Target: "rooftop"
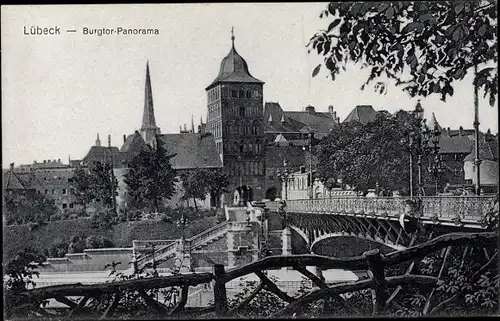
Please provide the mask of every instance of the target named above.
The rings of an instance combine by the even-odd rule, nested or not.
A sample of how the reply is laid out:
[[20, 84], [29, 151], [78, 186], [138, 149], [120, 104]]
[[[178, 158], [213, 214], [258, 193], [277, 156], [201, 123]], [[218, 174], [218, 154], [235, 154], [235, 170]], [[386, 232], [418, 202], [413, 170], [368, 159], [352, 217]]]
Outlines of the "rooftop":
[[367, 124], [367, 123], [375, 120], [377, 112], [374, 109], [371, 105], [357, 105], [349, 114], [345, 119], [343, 122], [347, 122], [354, 121], [360, 122], [362, 124]]
[[205, 133], [180, 133], [178, 134], [167, 134], [157, 135], [158, 143], [161, 144], [168, 154], [176, 154], [171, 160], [172, 167], [177, 170], [199, 168], [222, 168], [222, 163], [218, 154], [214, 138], [211, 134]]
[[234, 35], [232, 38], [232, 47], [230, 51], [226, 57], [222, 60], [219, 73], [212, 83], [205, 89], [207, 89], [220, 82], [227, 82], [250, 83], [254, 83], [263, 84], [264, 82], [252, 76], [249, 71], [248, 66], [246, 62], [237, 52], [234, 45]]

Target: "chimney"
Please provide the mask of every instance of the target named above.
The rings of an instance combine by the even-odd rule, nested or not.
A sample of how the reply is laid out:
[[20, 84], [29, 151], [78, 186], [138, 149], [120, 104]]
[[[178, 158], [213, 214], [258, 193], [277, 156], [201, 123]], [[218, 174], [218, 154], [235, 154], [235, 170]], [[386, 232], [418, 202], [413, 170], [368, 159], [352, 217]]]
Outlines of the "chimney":
[[340, 117], [337, 117], [336, 120], [337, 124], [340, 124]]
[[57, 159], [59, 160], [56, 162], [61, 163], [61, 159]]
[[328, 108], [329, 113], [332, 114], [334, 113], [334, 110], [333, 105], [329, 105]]
[[46, 163], [46, 160], [43, 160], [43, 163]]
[[108, 135], [108, 147], [111, 147], [111, 135]]
[[180, 129], [180, 133], [182, 133], [182, 126], [180, 124], [179, 129]]
[[459, 128], [459, 135], [462, 136], [463, 134], [463, 128], [461, 125]]
[[10, 169], [13, 170], [14, 168], [14, 164], [16, 163], [12, 162], [14, 163], [10, 163]]
[[306, 107], [305, 106], [305, 111], [310, 114], [314, 114], [315, 112], [315, 107], [314, 107], [310, 105]]
[[124, 133], [123, 137], [123, 141], [125, 144], [126, 140], [126, 136]]
[[184, 132], [187, 132], [187, 126], [188, 125], [184, 124]]

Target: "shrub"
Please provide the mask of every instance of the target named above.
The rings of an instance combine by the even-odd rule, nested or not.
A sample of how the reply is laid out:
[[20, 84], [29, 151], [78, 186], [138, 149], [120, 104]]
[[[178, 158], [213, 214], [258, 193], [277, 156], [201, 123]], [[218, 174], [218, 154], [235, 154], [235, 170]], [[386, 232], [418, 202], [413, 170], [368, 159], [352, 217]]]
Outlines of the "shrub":
[[63, 217], [59, 214], [54, 214], [50, 216], [49, 219], [51, 221], [60, 221], [62, 218]]
[[85, 248], [88, 249], [94, 249], [99, 248], [99, 240], [94, 236], [90, 236], [86, 238], [85, 243]]
[[99, 248], [106, 248], [113, 247], [114, 245], [112, 241], [108, 239], [103, 236], [100, 236], [98, 239], [98, 244]]

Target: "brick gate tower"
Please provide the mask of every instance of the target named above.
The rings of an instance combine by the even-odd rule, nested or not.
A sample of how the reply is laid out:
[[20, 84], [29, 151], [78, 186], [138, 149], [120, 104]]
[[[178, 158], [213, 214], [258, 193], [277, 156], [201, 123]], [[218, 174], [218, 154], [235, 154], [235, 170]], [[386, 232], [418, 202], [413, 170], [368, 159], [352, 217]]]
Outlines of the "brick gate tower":
[[228, 175], [230, 180], [229, 193], [225, 195], [224, 202], [230, 205], [237, 203], [244, 205], [246, 201], [259, 200], [264, 197], [265, 171], [265, 145], [263, 125], [263, 86], [264, 82], [252, 76], [249, 71], [246, 61], [237, 53], [234, 43], [235, 38], [232, 30], [232, 46], [230, 52], [221, 62], [219, 74], [215, 79], [206, 89], [208, 101], [207, 131], [214, 135], [217, 149], [223, 163], [224, 172]]

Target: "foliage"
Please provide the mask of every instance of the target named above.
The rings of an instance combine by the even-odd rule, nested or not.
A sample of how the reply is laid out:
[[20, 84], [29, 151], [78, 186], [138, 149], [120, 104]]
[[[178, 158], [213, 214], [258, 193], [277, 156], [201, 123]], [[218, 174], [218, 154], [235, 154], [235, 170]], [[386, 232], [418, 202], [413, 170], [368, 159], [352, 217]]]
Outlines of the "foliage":
[[106, 230], [110, 229], [113, 225], [118, 223], [117, 214], [112, 210], [104, 210], [106, 211], [93, 213], [91, 216], [91, 224], [92, 228], [104, 230]]
[[195, 199], [205, 200], [207, 195], [213, 195], [218, 198], [222, 193], [227, 192], [227, 188], [229, 184], [227, 175], [223, 173], [221, 169], [203, 169], [197, 168], [182, 173], [181, 176], [182, 186], [184, 190], [184, 193], [182, 197], [183, 200], [193, 199], [196, 209], [198, 209]]
[[[45, 261], [45, 257], [39, 253], [30, 249], [24, 249], [12, 260], [6, 264], [4, 271], [4, 305], [5, 317], [8, 318], [18, 317], [25, 314], [24, 309], [19, 309], [22, 304], [26, 303], [26, 299], [23, 295], [19, 294], [30, 288], [34, 288], [36, 284], [34, 280], [34, 276], [39, 276], [39, 273], [35, 269]], [[40, 302], [30, 302], [28, 299], [28, 303], [34, 306], [40, 305]]]
[[170, 159], [176, 155], [167, 155], [167, 152], [161, 145], [155, 150], [144, 149], [134, 158], [130, 164], [128, 173], [125, 176], [125, 182], [128, 186], [130, 201], [130, 205], [137, 209], [142, 209], [147, 208], [159, 213], [159, 209], [161, 198], [169, 199], [175, 194], [175, 183], [177, 182], [176, 173], [170, 163]]
[[[247, 318], [264, 318], [269, 317], [283, 308], [288, 304], [264, 288], [254, 297], [250, 303], [237, 312], [239, 316]], [[234, 295], [236, 296], [227, 301], [229, 309], [233, 309], [246, 299], [258, 286], [258, 282], [256, 281], [244, 280], [244, 277], [240, 281], [239, 287], [243, 290]], [[275, 283], [278, 279], [273, 276], [268, 278]]]
[[75, 235], [70, 238], [70, 242], [68, 248], [68, 253], [82, 253], [83, 251], [86, 247], [86, 242], [84, 238], [76, 235]]
[[[324, 55], [324, 64], [334, 81], [342, 68], [345, 72], [348, 62], [360, 63], [362, 67], [370, 67], [370, 75], [362, 87], [383, 75], [396, 81], [396, 85], [404, 85], [403, 89], [412, 97], [416, 95], [425, 97], [434, 94], [440, 94], [443, 101], [454, 93], [453, 85], [464, 78], [468, 70], [478, 65], [479, 69], [474, 81], [484, 92], [484, 96], [489, 95], [490, 106], [494, 106], [497, 93], [498, 69], [488, 65], [497, 62], [497, 39], [496, 30], [497, 20], [496, 3], [491, 0], [461, 1], [423, 1], [365, 2], [331, 2], [319, 16], [330, 21], [326, 30], [321, 30], [312, 37], [308, 45], [309, 51], [316, 50], [318, 55]], [[322, 65], [318, 65], [313, 72], [313, 77], [318, 74]], [[379, 83], [376, 88], [384, 92], [385, 85]]]
[[[408, 193], [409, 179], [409, 153], [406, 146], [401, 142], [406, 136], [411, 118], [407, 112], [401, 110], [393, 115], [385, 111], [379, 112], [375, 121], [368, 123], [364, 125], [356, 122], [342, 123], [332, 129], [328, 136], [317, 146], [317, 153], [319, 161], [318, 172], [321, 180], [326, 183], [341, 179], [343, 184], [346, 184], [358, 190], [364, 190], [375, 187], [377, 182], [381, 188], [387, 188]], [[424, 180], [433, 182], [435, 178], [432, 178], [424, 166], [422, 174]], [[416, 170], [416, 164], [413, 169]]]
[[88, 204], [95, 201], [109, 207], [113, 204], [113, 197], [112, 193], [113, 185], [115, 188], [115, 196], [117, 195], [116, 190], [118, 187], [118, 182], [114, 175], [112, 181], [111, 176], [112, 165], [108, 164], [104, 164], [100, 162], [92, 162], [88, 168], [78, 168], [74, 170], [72, 193], [76, 196], [77, 202], [81, 204], [85, 207]]
[[33, 194], [32, 196], [19, 194], [11, 194], [7, 193], [4, 197], [4, 211], [6, 219], [6, 224], [8, 225], [16, 223], [19, 224], [25, 224], [29, 222], [45, 222], [49, 220], [51, 216], [57, 213], [57, 208], [55, 205], [54, 200], [49, 199], [41, 194]]

